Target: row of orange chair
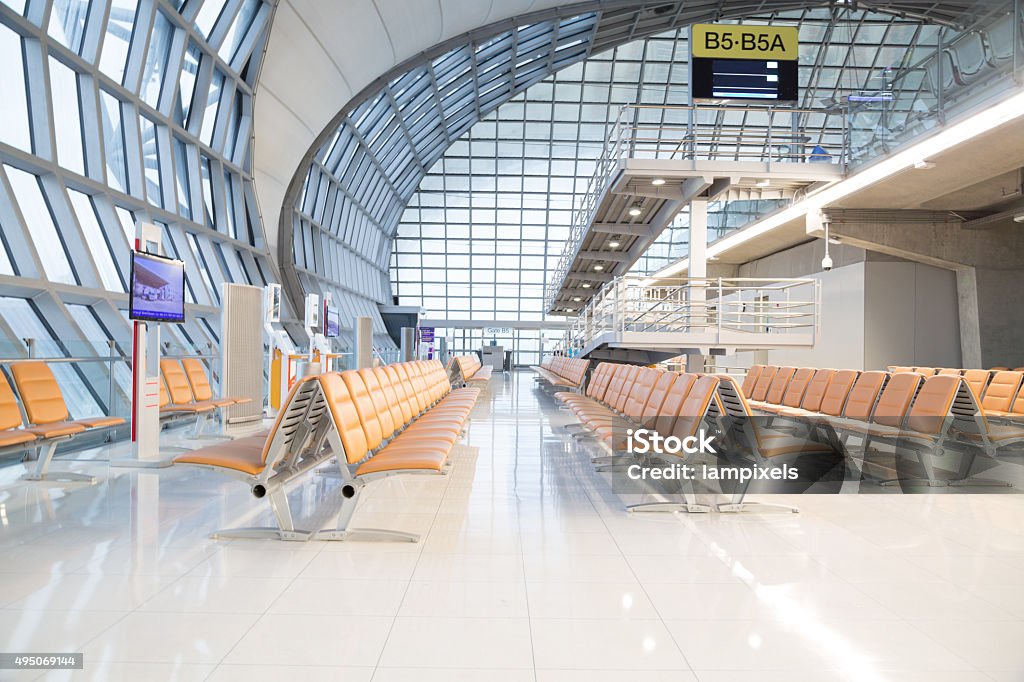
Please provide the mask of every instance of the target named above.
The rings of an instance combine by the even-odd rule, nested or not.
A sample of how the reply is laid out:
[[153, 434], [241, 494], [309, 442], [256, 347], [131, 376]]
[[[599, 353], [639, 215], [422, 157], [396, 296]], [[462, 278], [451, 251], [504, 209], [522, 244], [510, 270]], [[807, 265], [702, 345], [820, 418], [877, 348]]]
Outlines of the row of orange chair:
[[552, 386], [563, 388], [578, 389], [583, 383], [590, 364], [590, 360], [558, 356], [543, 359], [540, 366], [532, 366], [531, 369], [537, 374], [538, 378], [542, 379]]
[[[1010, 371], [1011, 367], [1003, 366], [992, 367], [987, 370], [946, 368], [901, 366], [891, 365], [886, 368], [891, 373], [914, 372], [927, 376], [935, 374], [939, 374], [962, 375], [968, 372], [981, 372], [994, 373], [1002, 371]], [[1024, 371], [1024, 367], [1017, 367], [1012, 371]]]
[[160, 361], [161, 378], [159, 404], [161, 415], [165, 417], [174, 417], [184, 415], [195, 415], [194, 436], [201, 437], [204, 426], [216, 415], [223, 415], [223, 410], [232, 406], [251, 402], [251, 398], [240, 396], [215, 397], [202, 361], [196, 358], [185, 358], [180, 361], [165, 358]]
[[[962, 451], [961, 466], [954, 481], [966, 482], [977, 453], [993, 457], [999, 449], [1024, 442], [1024, 429], [1010, 423], [992, 423], [968, 377], [949, 373], [926, 376], [913, 372], [887, 372], [781, 367], [754, 365], [745, 379], [741, 392], [751, 398], [749, 405], [755, 410], [768, 415], [827, 426], [841, 437], [845, 446], [852, 436], [862, 441], [858, 452], [864, 456], [872, 442], [882, 442], [907, 446], [918, 453], [929, 485], [942, 484], [930, 464], [930, 456], [942, 454], [944, 448]], [[990, 405], [1009, 406], [1005, 379], [1017, 390], [1021, 376], [1010, 377], [998, 372], [984, 391], [990, 398]]]
[[[824, 409], [834, 414], [843, 408], [841, 387], [852, 383], [858, 374], [852, 370], [837, 370], [754, 365], [748, 372], [743, 383], [744, 393], [758, 410], [776, 412], [783, 409], [801, 408], [814, 412], [820, 410], [826, 387], [834, 381], [837, 385]], [[971, 390], [982, 413], [987, 417], [1011, 423], [1015, 420], [1024, 420], [1024, 371], [944, 370], [938, 373], [913, 372], [906, 368], [890, 368], [890, 374], [915, 374], [927, 378], [933, 376], [961, 377]]]
[[[8, 365], [17, 391], [17, 397], [4, 375], [0, 372], [0, 452], [31, 452], [36, 462], [34, 471], [23, 476], [27, 480], [94, 481], [92, 476], [69, 472], [49, 472], [49, 465], [58, 446], [82, 434], [107, 430], [126, 424], [123, 418], [106, 416], [72, 420], [59, 385], [50, 367], [43, 361], [25, 361]], [[25, 415], [24, 424], [18, 398]]]
[[[915, 373], [862, 372], [847, 370], [754, 367], [744, 389], [731, 377], [667, 373], [660, 370], [602, 363], [595, 371], [585, 396], [570, 392], [555, 394], [580, 420], [578, 435], [597, 435], [613, 455], [594, 460], [606, 466], [631, 459], [623, 450], [626, 428], [649, 428], [672, 435], [692, 434], [702, 423], [715, 424], [731, 443], [729, 455], [764, 466], [778, 466], [792, 458], [829, 453], [849, 458], [854, 468], [861, 468], [873, 444], [900, 446], [900, 452], [916, 453], [927, 484], [989, 483], [969, 477], [977, 455], [994, 457], [998, 449], [1024, 441], [1024, 429], [988, 423], [964, 377], [949, 375], [922, 376]], [[947, 450], [961, 452], [961, 464], [952, 479], [937, 476], [933, 460]], [[720, 507], [725, 512], [745, 509], [745, 487], [734, 502]], [[746, 394], [770, 393], [777, 401], [747, 401]], [[710, 402], [705, 401], [709, 389], [714, 395]], [[654, 504], [674, 509], [681, 505]]]
[[488, 381], [492, 375], [493, 367], [489, 366], [483, 366], [475, 354], [454, 356], [449, 364], [449, 375], [453, 381], [463, 386], [467, 385], [471, 382]]
[[[215, 469], [246, 480], [256, 498], [268, 497], [278, 525], [270, 528], [235, 529], [216, 533], [220, 537], [278, 538], [288, 540], [346, 540], [358, 534], [413, 541], [419, 536], [384, 530], [363, 531], [348, 527], [364, 486], [375, 478], [408, 473], [443, 473], [454, 445], [463, 432], [480, 391], [476, 388], [452, 389], [444, 368], [437, 360], [408, 362], [373, 368], [310, 376], [297, 380], [269, 433], [195, 450], [177, 458], [174, 462]], [[329, 530], [297, 530], [289, 508], [285, 485], [331, 459], [337, 460], [341, 478], [341, 508], [337, 528]]]
[[[729, 429], [729, 425], [752, 414], [734, 380], [724, 375], [680, 373], [613, 363], [601, 363], [595, 370], [584, 396], [570, 391], [554, 394], [579, 420], [577, 436], [597, 436], [611, 455], [593, 459], [601, 472], [634, 462], [634, 457], [626, 451], [628, 430], [641, 428], [651, 430], [665, 437], [674, 436], [681, 438], [697, 435], [703, 426], [713, 426], [718, 433], [729, 431], [740, 438], [729, 438], [733, 451], [728, 454], [761, 466], [775, 458], [834, 452], [831, 445], [783, 433], [768, 433], [748, 419], [750, 429]], [[674, 511], [707, 512], [711, 507], [694, 502], [692, 483], [684, 482], [684, 501], [644, 503], [627, 507], [630, 511]], [[725, 512], [744, 511], [755, 507], [745, 499], [748, 483], [737, 489], [731, 502], [717, 505], [717, 510]]]

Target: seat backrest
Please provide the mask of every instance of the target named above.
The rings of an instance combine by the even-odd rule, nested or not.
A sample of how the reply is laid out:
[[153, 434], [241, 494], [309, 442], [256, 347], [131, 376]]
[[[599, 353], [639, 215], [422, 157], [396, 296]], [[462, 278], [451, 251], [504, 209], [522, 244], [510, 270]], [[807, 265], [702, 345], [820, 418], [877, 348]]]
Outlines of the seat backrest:
[[932, 367], [913, 367], [915, 372], [922, 375], [926, 377], [932, 376], [936, 374], [938, 370]]
[[194, 402], [194, 398], [189, 381], [186, 374], [177, 360], [171, 359], [161, 359], [159, 365], [172, 403], [177, 404], [188, 404]]
[[612, 363], [601, 363], [606, 366], [605, 371], [591, 395], [595, 400], [602, 401], [604, 400], [617, 373], [619, 365]]
[[991, 373], [989, 370], [975, 369], [969, 369], [964, 371], [963, 377], [970, 388], [974, 393], [975, 398], [980, 402], [991, 377]]
[[5, 430], [22, 427], [22, 416], [18, 404], [17, 399], [4, 374], [0, 371], [0, 430]]
[[872, 421], [878, 424], [897, 428], [901, 428], [912, 400], [917, 392], [923, 378], [915, 373], [902, 372], [891, 375], [879, 398], [873, 414]]
[[642, 368], [638, 366], [627, 366], [624, 373], [624, 380], [618, 394], [613, 397], [613, 402], [608, 403], [614, 408], [620, 412], [624, 412], [627, 400], [634, 386]]
[[796, 368], [792, 367], [780, 367], [776, 373], [766, 394], [764, 400], [769, 403], [777, 405], [782, 403], [783, 398], [790, 382], [796, 372]]
[[599, 363], [591, 375], [586, 391], [586, 395], [591, 398], [600, 399], [598, 395], [603, 393], [607, 386], [607, 382], [610, 377], [610, 363]]
[[754, 365], [750, 367], [745, 376], [742, 385], [742, 390], [745, 396], [751, 395], [760, 374], [764, 369], [764, 365]]
[[819, 406], [819, 412], [832, 416], [838, 416], [842, 414], [849, 393], [860, 372], [853, 370], [838, 370], [832, 377]]
[[808, 385], [801, 403], [800, 407], [805, 410], [812, 411], [818, 411], [826, 393], [829, 385], [837, 371], [830, 369], [820, 369], [815, 372], [813, 377]]
[[1009, 411], [1015, 415], [1024, 415], [1024, 387], [1018, 393], [1013, 402]]
[[[346, 383], [338, 373], [324, 373], [316, 377], [323, 389], [334, 423], [334, 445], [343, 449], [347, 463], [353, 464], [363, 459], [371, 449], [356, 404]], [[334, 452], [341, 460], [342, 452]]]
[[680, 407], [677, 414], [677, 418], [672, 428], [671, 435], [682, 438], [696, 434], [714, 398], [720, 380], [718, 376], [712, 375], [705, 375], [697, 378]]
[[384, 439], [383, 431], [376, 407], [370, 395], [367, 387], [357, 370], [347, 370], [340, 375], [347, 388], [352, 399], [361, 424], [364, 431], [367, 445], [370, 450], [377, 448]]
[[394, 365], [387, 365], [383, 369], [387, 375], [391, 384], [392, 389], [395, 393], [402, 418], [401, 424], [406, 424], [411, 420], [415, 413], [411, 398], [408, 392], [408, 386], [406, 381], [402, 379], [396, 366]]
[[777, 366], [766, 366], [760, 373], [750, 396], [750, 400], [760, 401], [764, 401], [768, 391], [775, 376], [779, 369]]
[[926, 378], [923, 385], [914, 400], [906, 421], [906, 427], [914, 432], [930, 434], [938, 434], [942, 432], [948, 420], [952, 418], [951, 409], [962, 380], [957, 376], [934, 375]]
[[870, 420], [878, 396], [889, 375], [882, 371], [867, 371], [861, 373], [849, 393], [843, 413], [844, 417], [866, 422]]
[[686, 397], [697, 379], [697, 375], [684, 373], [679, 375], [668, 391], [662, 404], [660, 414], [656, 417], [653, 429], [663, 436], [671, 435], [674, 426]]
[[359, 370], [373, 396], [374, 390], [373, 381], [377, 383], [381, 397], [380, 402], [375, 396], [375, 403], [379, 412], [381, 404], [388, 410], [390, 419], [392, 434], [406, 424], [401, 410], [399, 398], [388, 374], [382, 366], [370, 369]]
[[938, 374], [940, 375], [961, 376], [961, 370], [953, 368], [943, 368], [938, 370]]
[[325, 394], [316, 376], [299, 377], [292, 387], [267, 436], [261, 456], [265, 469], [264, 476], [268, 477], [283, 465], [291, 466], [309, 451], [320, 451], [324, 438], [329, 432], [325, 419], [329, 419], [329, 408]]
[[196, 358], [184, 358], [181, 363], [191, 388], [191, 391], [196, 401], [204, 401], [213, 399], [213, 391], [204, 367], [202, 362]]
[[422, 411], [420, 398], [415, 390], [408, 367], [408, 363], [398, 363], [391, 366], [397, 375], [409, 399], [409, 407], [412, 417]]
[[893, 374], [898, 373], [910, 373], [914, 372], [914, 368], [907, 366], [888, 366], [888, 371]]
[[639, 420], [644, 413], [644, 409], [660, 373], [656, 370], [648, 368], [640, 368], [632, 387], [628, 394], [622, 412], [627, 416]]
[[795, 372], [788, 385], [782, 399], [781, 404], [787, 407], [795, 408], [799, 407], [803, 399], [807, 389], [815, 373], [814, 368], [800, 368]]
[[38, 425], [42, 425], [64, 421], [69, 418], [69, 413], [58, 383], [52, 371], [46, 363], [38, 361], [11, 363], [10, 369], [29, 423]]
[[677, 373], [667, 371], [663, 372], [659, 371], [655, 383], [650, 392], [649, 397], [644, 407], [639, 421], [644, 427], [649, 429], [654, 428], [658, 418], [662, 413], [664, 403], [671, 388], [679, 377]]
[[607, 389], [601, 399], [605, 404], [612, 405], [621, 392], [629, 374], [630, 366], [626, 365], [615, 365]]
[[1012, 371], [998, 371], [993, 377], [982, 399], [981, 406], [984, 411], [1009, 411], [1014, 399], [1020, 388], [1024, 373]]

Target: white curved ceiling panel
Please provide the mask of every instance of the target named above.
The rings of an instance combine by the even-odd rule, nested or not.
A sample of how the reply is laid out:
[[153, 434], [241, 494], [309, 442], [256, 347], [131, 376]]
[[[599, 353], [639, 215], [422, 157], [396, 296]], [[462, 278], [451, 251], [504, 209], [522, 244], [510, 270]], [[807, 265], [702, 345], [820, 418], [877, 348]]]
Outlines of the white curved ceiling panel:
[[[282, 211], [285, 188], [316, 138], [356, 93], [400, 63], [437, 44], [477, 28], [521, 14], [573, 3], [555, 0], [351, 0], [328, 2], [319, 0], [282, 0], [276, 11], [263, 68], [257, 86], [254, 123], [254, 176], [267, 236], [273, 249], [277, 241], [277, 217]], [[261, 178], [274, 178], [272, 183], [261, 182]]]

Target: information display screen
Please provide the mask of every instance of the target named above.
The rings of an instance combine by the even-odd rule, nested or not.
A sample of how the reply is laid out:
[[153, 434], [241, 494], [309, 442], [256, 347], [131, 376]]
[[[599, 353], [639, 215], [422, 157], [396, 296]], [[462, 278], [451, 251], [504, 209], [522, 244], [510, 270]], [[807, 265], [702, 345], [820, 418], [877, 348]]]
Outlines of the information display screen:
[[799, 86], [798, 80], [799, 42], [798, 27], [792, 26], [748, 25], [736, 24], [696, 24], [691, 27], [691, 96], [693, 100], [728, 100], [782, 102], [794, 102], [798, 100]]
[[338, 310], [328, 306], [325, 306], [325, 336], [329, 338], [334, 338], [340, 336], [340, 314]]
[[185, 316], [184, 309], [185, 265], [183, 261], [166, 258], [143, 252], [132, 251], [131, 292], [129, 303], [129, 317], [134, 320], [179, 323], [184, 322]]
[[752, 100], [791, 102], [798, 100], [798, 65], [796, 61], [704, 58], [692, 58], [691, 88], [693, 100], [709, 99]]

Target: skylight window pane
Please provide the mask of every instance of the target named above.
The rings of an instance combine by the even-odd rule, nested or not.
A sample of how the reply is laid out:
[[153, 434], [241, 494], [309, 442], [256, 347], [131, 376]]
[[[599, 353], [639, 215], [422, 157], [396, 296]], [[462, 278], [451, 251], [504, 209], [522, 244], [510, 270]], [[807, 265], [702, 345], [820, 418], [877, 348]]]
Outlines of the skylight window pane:
[[128, 185], [125, 152], [123, 116], [120, 101], [110, 94], [101, 90], [101, 113], [106, 156], [107, 182], [109, 186], [116, 190], [124, 192], [128, 191]]
[[51, 56], [49, 60], [50, 68], [51, 94], [53, 103], [53, 119], [57, 148], [57, 158], [61, 166], [80, 175], [85, 175], [85, 164], [83, 152], [82, 127], [77, 73]]
[[161, 179], [159, 146], [157, 136], [157, 126], [147, 117], [141, 115], [140, 120], [145, 180], [146, 184], [146, 195], [149, 202], [156, 206], [163, 207], [162, 184]]
[[4, 72], [0, 80], [0, 141], [30, 153], [32, 148], [28, 114], [29, 114], [26, 86], [24, 78], [24, 65], [22, 49], [22, 41], [19, 35], [4, 25], [0, 23], [0, 63]]
[[48, 33], [53, 38], [76, 53], [80, 52], [89, 8], [89, 0], [54, 0], [52, 5]]
[[155, 108], [159, 108], [159, 101], [165, 77], [167, 73], [173, 33], [173, 28], [170, 21], [161, 12], [157, 10], [150, 38], [149, 48], [144, 68], [140, 96], [143, 101]]
[[118, 83], [122, 84], [137, 12], [138, 0], [112, 0], [106, 33], [104, 38], [99, 67], [101, 71]]
[[205, 0], [202, 5], [195, 19], [195, 26], [205, 38], [209, 38], [211, 32], [226, 3], [226, 0]]
[[245, 39], [251, 27], [260, 4], [260, 0], [245, 0], [240, 10], [236, 16], [218, 52], [221, 59], [230, 64], [233, 59], [238, 48]]
[[5, 165], [4, 167], [25, 221], [47, 278], [53, 282], [75, 285], [79, 284], [69, 261], [65, 247], [59, 235], [49, 206], [43, 194], [38, 178], [34, 175], [13, 167]]
[[[111, 291], [124, 292], [125, 288], [114, 262], [111, 246], [107, 239], [104, 231], [99, 223], [92, 200], [89, 196], [74, 190], [69, 190], [68, 194], [73, 208], [81, 226], [89, 248], [100, 275], [104, 288]], [[127, 258], [128, 253], [124, 252], [121, 257]]]

